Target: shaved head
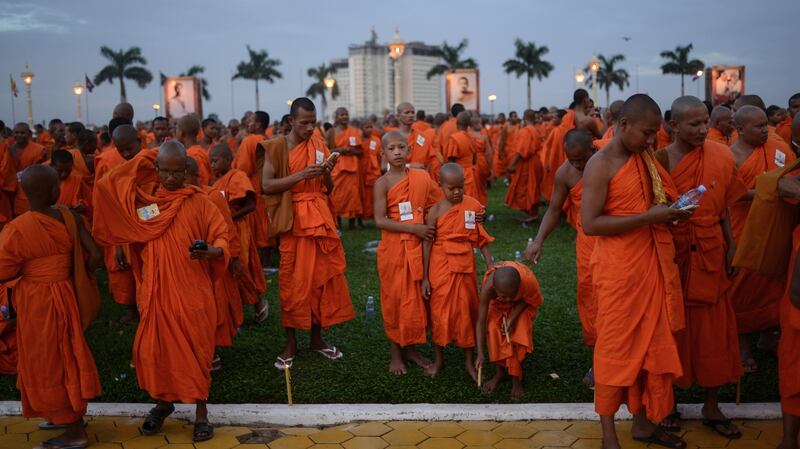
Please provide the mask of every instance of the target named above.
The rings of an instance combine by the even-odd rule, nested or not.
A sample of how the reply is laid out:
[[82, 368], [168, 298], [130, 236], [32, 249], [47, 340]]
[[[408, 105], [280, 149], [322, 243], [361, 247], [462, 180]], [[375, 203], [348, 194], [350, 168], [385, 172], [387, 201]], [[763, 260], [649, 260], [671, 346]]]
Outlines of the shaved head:
[[469, 127], [472, 119], [470, 113], [466, 111], [462, 111], [457, 115], [456, 120], [457, 125], [460, 129]]
[[408, 137], [399, 130], [395, 130], [384, 134], [381, 139], [382, 146], [387, 149], [389, 142], [400, 141], [407, 143]]
[[736, 124], [737, 128], [745, 126], [750, 123], [761, 120], [766, 120], [766, 113], [760, 107], [749, 105], [739, 107], [734, 115], [734, 123]]
[[625, 101], [619, 100], [615, 100], [617, 101], [612, 102], [608, 109], [611, 116], [612, 121], [617, 121], [619, 118]]
[[440, 179], [444, 180], [445, 178], [451, 181], [455, 181], [457, 179], [464, 179], [464, 172], [462, 168], [459, 164], [455, 163], [447, 163], [443, 164], [440, 170]]
[[177, 127], [180, 132], [185, 135], [192, 136], [197, 136], [200, 130], [200, 120], [193, 114], [189, 114], [180, 118], [177, 123]]
[[680, 97], [673, 101], [671, 108], [671, 119], [677, 122], [680, 122], [685, 120], [693, 113], [702, 109], [703, 111], [707, 113], [707, 109], [704, 103], [699, 98], [688, 95]]
[[736, 144], [742, 142], [752, 147], [757, 147], [765, 144], [769, 137], [768, 120], [765, 111], [755, 106], [746, 105], [738, 109], [734, 115], [734, 122], [739, 134], [739, 139]]
[[23, 171], [20, 177], [20, 183], [33, 209], [38, 208], [49, 207], [57, 202], [59, 195], [59, 177], [56, 171], [52, 166], [36, 164], [30, 166]]
[[591, 152], [593, 142], [592, 137], [589, 132], [582, 128], [575, 128], [570, 130], [565, 134], [563, 142], [566, 153], [575, 152]]
[[800, 144], [800, 113], [794, 115], [792, 122], [792, 140], [794, 144]]
[[130, 103], [124, 102], [118, 104], [113, 110], [112, 114], [112, 118], [124, 118], [132, 122], [134, 115], [134, 111], [133, 107]]
[[493, 280], [495, 288], [500, 290], [504, 293], [515, 294], [518, 292], [521, 280], [519, 272], [514, 267], [505, 266], [497, 269], [494, 273]]
[[398, 105], [396, 109], [398, 114], [402, 114], [404, 112], [402, 111], [412, 110], [415, 108], [414, 107], [411, 103], [407, 102], [403, 102]]
[[620, 119], [625, 118], [630, 122], [635, 122], [650, 116], [655, 115], [661, 118], [661, 111], [657, 103], [649, 96], [645, 94], [635, 94], [628, 98], [624, 103], [620, 112]]
[[229, 147], [226, 143], [219, 143], [212, 146], [209, 151], [209, 156], [213, 157], [217, 156], [222, 157], [229, 159], [233, 158], [232, 152]]
[[166, 158], [172, 158], [176, 157], [185, 159], [187, 157], [185, 148], [183, 144], [179, 142], [174, 140], [169, 140], [171, 141], [164, 142], [159, 148], [157, 156], [157, 160], [160, 161]]
[[139, 136], [135, 128], [131, 125], [126, 125], [117, 126], [114, 130], [112, 136], [114, 143], [117, 148], [125, 147], [134, 144], [139, 146]]
[[742, 95], [734, 101], [733, 108], [737, 112], [741, 107], [746, 106], [753, 106], [758, 108], [766, 112], [766, 106], [763, 100], [760, 96], [756, 95]]
[[717, 123], [721, 120], [731, 120], [733, 113], [731, 109], [725, 106], [716, 106], [712, 111], [710, 115], [710, 120], [713, 125]]

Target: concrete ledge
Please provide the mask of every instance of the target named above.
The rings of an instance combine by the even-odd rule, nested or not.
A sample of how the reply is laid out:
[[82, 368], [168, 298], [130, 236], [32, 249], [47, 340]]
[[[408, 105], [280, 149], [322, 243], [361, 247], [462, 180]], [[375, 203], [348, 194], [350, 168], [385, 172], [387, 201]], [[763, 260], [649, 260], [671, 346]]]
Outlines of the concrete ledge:
[[[408, 420], [431, 421], [520, 421], [543, 420], [598, 420], [592, 403], [558, 404], [353, 404], [315, 404], [290, 406], [275, 404], [209, 404], [210, 420], [216, 424], [231, 424], [247, 426], [273, 425], [278, 426], [328, 426], [360, 421], [391, 421]], [[722, 411], [730, 418], [756, 420], [779, 419], [781, 415], [780, 403], [748, 403], [740, 405], [721, 404]], [[119, 416], [144, 417], [153, 405], [138, 403], [90, 403], [88, 409], [89, 416]], [[21, 404], [15, 401], [0, 401], [0, 416], [21, 415]], [[701, 404], [679, 405], [680, 411], [685, 419], [701, 419]], [[181, 404], [176, 406], [175, 418], [191, 420], [194, 415], [194, 406]], [[631, 419], [624, 406], [617, 415], [618, 419]]]

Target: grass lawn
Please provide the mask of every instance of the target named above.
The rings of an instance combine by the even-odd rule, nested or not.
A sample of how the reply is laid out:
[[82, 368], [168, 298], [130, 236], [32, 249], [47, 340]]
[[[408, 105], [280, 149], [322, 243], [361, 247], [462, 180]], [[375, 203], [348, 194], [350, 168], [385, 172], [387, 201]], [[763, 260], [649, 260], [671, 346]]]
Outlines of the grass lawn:
[[[500, 403], [509, 401], [510, 383], [506, 382], [491, 395], [482, 395], [463, 369], [463, 351], [451, 348], [446, 351], [446, 366], [435, 380], [426, 379], [419, 368], [411, 366], [408, 375], [398, 377], [388, 373], [389, 354], [379, 310], [368, 320], [365, 313], [366, 297], [371, 294], [379, 301], [380, 292], [375, 256], [362, 252], [366, 242], [379, 239], [379, 230], [345, 231], [343, 238], [348, 264], [347, 273], [357, 319], [331, 329], [324, 336], [346, 354], [343, 359], [332, 363], [314, 352], [300, 351], [292, 371], [295, 403]], [[592, 402], [594, 393], [580, 382], [591, 362], [591, 354], [582, 341], [575, 296], [574, 230], [562, 224], [545, 243], [543, 260], [534, 268], [545, 298], [534, 326], [535, 352], [526, 360], [524, 368], [526, 393], [523, 402]], [[266, 323], [254, 326], [252, 309], [246, 310], [245, 322], [233, 348], [222, 350], [223, 369], [214, 375], [210, 396], [211, 403], [281, 403], [286, 401], [283, 374], [272, 366], [284, 343], [283, 330], [280, 326], [276, 276], [271, 276], [267, 294], [271, 304], [271, 315]], [[151, 399], [138, 386], [135, 372], [130, 366], [134, 327], [114, 324], [123, 311], [107, 296], [100, 317], [88, 331], [88, 339], [100, 372], [104, 394], [97, 400], [108, 402], [146, 402]], [[489, 212], [497, 217], [486, 225], [487, 231], [497, 239], [491, 248], [496, 260], [513, 260], [515, 251], [522, 251], [537, 229], [523, 229], [516, 222], [518, 214], [502, 205], [506, 189], [499, 183], [491, 190]], [[755, 354], [761, 371], [742, 380], [743, 402], [778, 401], [776, 359], [760, 354]], [[18, 400], [19, 396], [13, 376], [0, 376], [0, 400]], [[702, 391], [693, 389], [679, 392], [678, 399], [683, 402], [702, 402]], [[735, 388], [727, 385], [722, 391], [722, 401], [734, 401]], [[300, 333], [300, 349], [308, 346], [308, 333]], [[425, 346], [422, 351], [432, 357], [432, 347]], [[486, 380], [494, 371], [488, 367], [483, 374]], [[478, 259], [481, 275], [486, 266]]]

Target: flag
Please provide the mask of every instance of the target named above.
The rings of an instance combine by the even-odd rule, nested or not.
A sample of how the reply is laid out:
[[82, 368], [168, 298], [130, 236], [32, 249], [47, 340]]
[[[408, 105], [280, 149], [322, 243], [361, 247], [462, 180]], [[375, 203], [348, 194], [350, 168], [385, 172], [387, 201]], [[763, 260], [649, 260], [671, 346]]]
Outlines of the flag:
[[85, 86], [89, 93], [90, 92], [91, 93], [95, 86], [89, 77], [85, 73]]
[[10, 85], [11, 91], [14, 97], [17, 97], [18, 95], [18, 91], [17, 87], [16, 82], [13, 78], [13, 77], [10, 73]]
[[161, 72], [159, 72], [160, 76], [160, 82], [161, 86], [163, 86], [167, 80], [167, 76], [165, 75]]

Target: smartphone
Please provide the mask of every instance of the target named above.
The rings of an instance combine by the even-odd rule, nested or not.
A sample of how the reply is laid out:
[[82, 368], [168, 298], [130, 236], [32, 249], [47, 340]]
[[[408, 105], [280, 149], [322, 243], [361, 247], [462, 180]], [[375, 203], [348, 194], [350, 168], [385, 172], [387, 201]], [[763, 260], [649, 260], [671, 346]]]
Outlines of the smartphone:
[[201, 240], [197, 240], [193, 242], [193, 243], [189, 248], [189, 252], [194, 252], [200, 250], [204, 251], [208, 250], [208, 245], [205, 241]]
[[339, 158], [341, 154], [337, 152], [332, 152], [328, 158], [327, 157], [326, 163], [329, 162], [334, 162]]

